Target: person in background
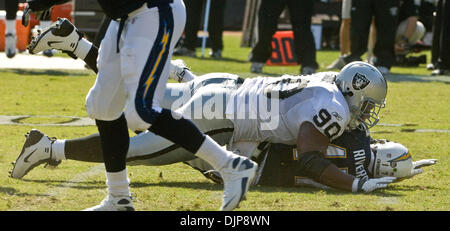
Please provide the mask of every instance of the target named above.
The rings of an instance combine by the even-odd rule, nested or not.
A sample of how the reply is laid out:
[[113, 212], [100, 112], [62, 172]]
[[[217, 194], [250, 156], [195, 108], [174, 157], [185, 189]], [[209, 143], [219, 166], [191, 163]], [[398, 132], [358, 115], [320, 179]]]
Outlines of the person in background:
[[339, 34], [340, 50], [340, 57], [334, 61], [333, 62], [333, 63], [328, 66], [327, 65], [327, 70], [340, 69], [346, 64], [343, 59], [349, 52], [350, 50], [350, 30], [351, 16], [350, 18], [351, 10], [351, 4], [352, 0], [342, 0], [341, 22]]
[[[5, 53], [8, 58], [13, 58], [16, 54], [17, 39], [16, 26], [16, 19], [17, 15], [19, 0], [5, 0], [6, 15], [6, 19], [5, 40]], [[47, 14], [42, 15], [39, 17], [40, 21], [40, 27], [45, 28], [49, 27], [52, 23], [50, 19], [50, 11], [48, 11]], [[43, 50], [43, 54], [49, 57], [53, 56], [53, 50]]]
[[446, 0], [439, 0], [438, 2], [437, 9], [433, 26], [433, 31], [432, 54], [432, 69], [434, 69], [431, 74], [432, 76], [439, 75], [450, 75], [450, 53], [448, 52], [450, 49], [450, 1]]
[[18, 10], [18, 0], [7, 0], [9, 1], [5, 1], [6, 15], [6, 19], [5, 40], [5, 51], [6, 55], [8, 58], [12, 58], [15, 56], [16, 52], [17, 37], [16, 32], [16, 14]]
[[[425, 28], [422, 22], [418, 21], [418, 15], [419, 5], [415, 4], [414, 0], [401, 0], [399, 8], [399, 23], [396, 31], [394, 48], [396, 60], [395, 58], [396, 64], [402, 64], [406, 59], [406, 55], [412, 51], [411, 48], [414, 45], [424, 36], [425, 32]], [[371, 40], [368, 45], [368, 57], [370, 53], [372, 57], [367, 58], [369, 61], [376, 62], [376, 57], [372, 56], [374, 46], [376, 42], [376, 30], [374, 27], [371, 33]]]
[[378, 32], [376, 36], [376, 42], [374, 49], [374, 54], [377, 58], [374, 64], [380, 71], [383, 74], [389, 74], [391, 66], [394, 64], [395, 58], [394, 46], [395, 42], [395, 36], [399, 12], [399, 0], [359, 0], [357, 1], [352, 1], [351, 12], [351, 19], [350, 38], [351, 42], [350, 49], [350, 54], [344, 57], [343, 60], [347, 63], [354, 61], [360, 61], [363, 54], [366, 53], [369, 35], [370, 27], [373, 18], [374, 18], [375, 26]]
[[316, 50], [314, 38], [311, 29], [311, 20], [314, 10], [314, 0], [304, 0], [300, 1], [296, 0], [262, 0], [261, 3], [258, 14], [258, 41], [251, 52], [249, 60], [252, 62], [250, 71], [254, 73], [261, 73], [265, 62], [270, 58], [272, 51], [272, 38], [277, 29], [279, 17], [287, 5], [288, 8], [294, 36], [294, 42], [295, 54], [300, 65], [301, 65], [300, 74], [306, 75], [315, 73], [319, 66], [316, 60]]
[[[198, 38], [197, 34], [201, 26], [202, 10], [206, 3], [206, 0], [185, 0], [187, 16], [183, 42], [181, 46], [173, 54], [177, 55], [195, 57], [196, 55], [195, 50]], [[208, 32], [211, 43], [211, 48], [210, 56], [215, 59], [222, 59], [223, 41], [224, 15], [225, 12], [226, 0], [212, 0], [211, 3], [208, 24]]]

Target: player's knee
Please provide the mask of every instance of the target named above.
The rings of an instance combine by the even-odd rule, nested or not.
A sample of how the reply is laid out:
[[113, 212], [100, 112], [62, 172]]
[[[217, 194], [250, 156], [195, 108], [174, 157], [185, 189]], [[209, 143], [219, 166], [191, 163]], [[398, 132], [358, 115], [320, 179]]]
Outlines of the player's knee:
[[99, 100], [96, 100], [95, 96], [92, 94], [88, 94], [85, 105], [88, 116], [91, 118], [99, 120], [110, 121], [115, 120], [121, 116], [122, 112], [121, 108], [116, 110], [112, 107], [108, 107], [110, 106], [102, 102], [101, 104]]
[[113, 113], [107, 110], [103, 110], [99, 108], [97, 108], [90, 106], [86, 105], [86, 109], [89, 117], [93, 119], [101, 120], [106, 121], [111, 121], [115, 120], [120, 117], [120, 113]]
[[126, 121], [127, 119], [128, 128], [134, 131], [144, 131], [148, 129], [151, 125], [151, 124], [144, 121], [139, 115], [134, 107], [130, 107], [130, 108], [127, 107], [127, 108], [125, 112]]

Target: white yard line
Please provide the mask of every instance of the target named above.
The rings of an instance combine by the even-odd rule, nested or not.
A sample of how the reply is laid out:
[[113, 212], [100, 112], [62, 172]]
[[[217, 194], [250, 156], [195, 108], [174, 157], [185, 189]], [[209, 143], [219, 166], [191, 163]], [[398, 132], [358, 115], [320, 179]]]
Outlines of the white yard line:
[[48, 57], [40, 55], [30, 55], [25, 53], [23, 54], [18, 53], [14, 58], [7, 58], [3, 51], [0, 54], [0, 69], [32, 69], [55, 70], [85, 70], [85, 63], [80, 59], [75, 60], [71, 58], [53, 57]]

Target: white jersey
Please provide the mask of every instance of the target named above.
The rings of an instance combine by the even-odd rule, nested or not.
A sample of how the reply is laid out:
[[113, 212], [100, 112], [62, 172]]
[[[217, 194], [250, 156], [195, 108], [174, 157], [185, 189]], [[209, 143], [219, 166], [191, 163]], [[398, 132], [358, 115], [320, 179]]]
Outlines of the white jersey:
[[308, 76], [284, 76], [275, 78], [265, 77], [250, 78], [245, 80], [241, 87], [239, 88], [231, 95], [226, 108], [226, 116], [233, 121], [234, 125], [233, 141], [266, 141], [276, 143], [290, 144], [292, 145], [297, 143], [297, 138], [300, 126], [304, 122], [311, 122], [317, 129], [331, 140], [340, 136], [347, 126], [350, 120], [350, 113], [349, 108], [342, 94], [334, 83], [336, 72], [326, 72]]

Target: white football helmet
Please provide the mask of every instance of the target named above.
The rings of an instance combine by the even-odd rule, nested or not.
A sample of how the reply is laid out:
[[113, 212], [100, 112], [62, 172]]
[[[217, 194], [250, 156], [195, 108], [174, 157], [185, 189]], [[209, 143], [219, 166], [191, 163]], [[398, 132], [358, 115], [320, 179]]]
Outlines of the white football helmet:
[[374, 144], [371, 144], [371, 148], [375, 156], [374, 155], [373, 177], [376, 178], [388, 176], [391, 176], [399, 178], [410, 177], [414, 167], [412, 157], [407, 148], [401, 144], [395, 142], [387, 141], [382, 142], [378, 142]]
[[385, 107], [385, 100], [387, 92], [387, 83], [384, 77], [377, 68], [367, 63], [357, 61], [359, 62], [352, 62], [344, 66], [336, 78], [335, 83], [343, 94], [349, 106], [351, 114], [351, 119], [349, 125], [350, 129], [355, 129], [362, 123], [368, 128], [373, 127], [378, 122], [379, 118], [378, 114], [381, 108]]

